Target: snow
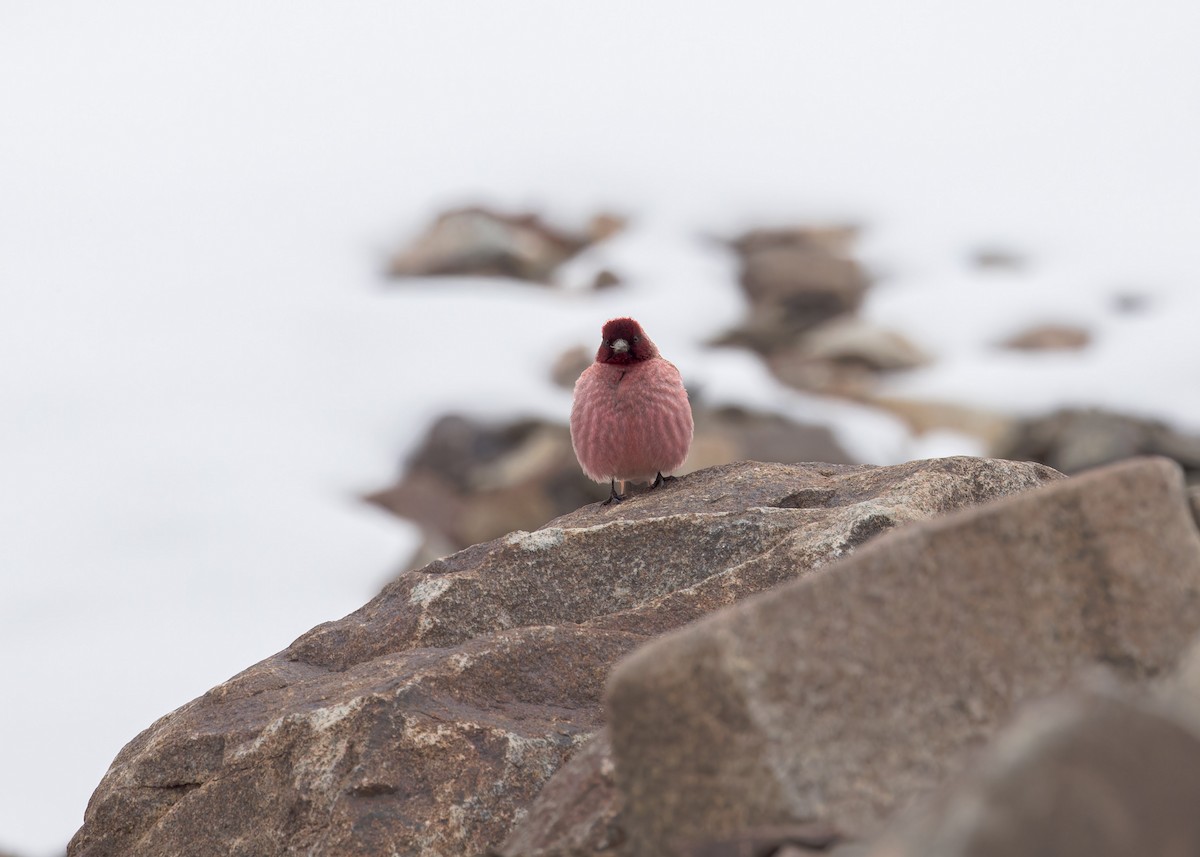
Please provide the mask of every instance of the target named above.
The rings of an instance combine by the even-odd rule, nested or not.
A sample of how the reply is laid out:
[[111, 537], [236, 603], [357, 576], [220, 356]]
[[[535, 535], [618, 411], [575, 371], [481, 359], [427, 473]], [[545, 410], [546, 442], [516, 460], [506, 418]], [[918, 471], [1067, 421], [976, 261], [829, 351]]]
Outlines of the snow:
[[[0, 848], [35, 856], [58, 852], [80, 823], [87, 798], [122, 745], [159, 716], [371, 597], [415, 548], [416, 533], [355, 499], [387, 481], [433, 417], [453, 407], [481, 415], [566, 415], [570, 397], [545, 380], [549, 364], [566, 346], [592, 342], [604, 318], [634, 314], [704, 395], [830, 423], [857, 456], [878, 462], [979, 450], [972, 440], [944, 432], [913, 439], [890, 417], [781, 388], [751, 356], [702, 346], [743, 312], [730, 258], [706, 239], [762, 223], [852, 219], [866, 224], [863, 252], [880, 279], [863, 314], [909, 335], [939, 361], [894, 383], [889, 392], [1031, 413], [1064, 404], [1102, 404], [1200, 429], [1194, 337], [1200, 194], [1200, 55], [1193, 50], [1200, 14], [1190, 2], [1003, 3], [749, 2], [704, 9], [680, 2], [438, 4], [263, 2], [9, 2], [0, 29], [0, 402], [0, 546], [0, 672], [7, 682], [0, 712]], [[563, 280], [579, 287], [600, 264], [622, 272], [630, 286], [600, 294], [465, 280], [389, 288], [378, 276], [388, 253], [442, 208], [465, 201], [535, 209], [576, 224], [600, 208], [630, 215], [632, 230], [569, 265]], [[1051, 357], [1000, 352], [995, 341], [1042, 320], [1084, 324], [1097, 339], [1085, 352]], [[965, 259], [980, 244], [1011, 246], [1030, 259], [1026, 270], [973, 270]], [[1148, 295], [1144, 313], [1115, 313], [1116, 292]]]

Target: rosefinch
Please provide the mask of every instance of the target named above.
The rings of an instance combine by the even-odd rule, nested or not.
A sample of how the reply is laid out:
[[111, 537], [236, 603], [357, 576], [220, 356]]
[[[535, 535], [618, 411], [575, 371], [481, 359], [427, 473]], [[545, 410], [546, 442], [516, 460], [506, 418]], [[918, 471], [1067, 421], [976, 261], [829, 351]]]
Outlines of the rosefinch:
[[663, 474], [681, 466], [687, 455], [693, 435], [693, 421], [688, 396], [676, 366], [664, 359], [636, 320], [618, 317], [605, 323], [595, 362], [582, 373], [575, 386], [570, 423], [573, 448], [585, 474], [596, 482], [610, 481], [610, 496], [603, 504], [622, 501], [616, 485], [617, 480], [653, 481], [651, 488], [663, 484]]

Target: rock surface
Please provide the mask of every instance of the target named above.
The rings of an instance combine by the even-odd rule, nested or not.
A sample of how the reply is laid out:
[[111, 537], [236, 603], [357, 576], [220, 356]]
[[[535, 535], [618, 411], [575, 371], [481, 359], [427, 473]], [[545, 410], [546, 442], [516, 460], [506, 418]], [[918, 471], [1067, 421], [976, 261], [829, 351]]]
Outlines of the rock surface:
[[587, 506], [532, 533], [517, 532], [401, 575], [358, 612], [315, 628], [288, 647], [153, 724], [121, 751], [90, 801], [83, 826], [70, 845], [70, 857], [307, 853], [316, 855], [473, 854], [502, 843], [550, 778], [603, 725], [602, 690], [615, 660], [651, 638], [778, 583], [807, 575], [894, 527], [1044, 484], [1061, 476], [1039, 465], [959, 458], [886, 467], [740, 464], [711, 468], [613, 507]]
[[602, 730], [552, 777], [496, 855], [520, 857], [556, 857], [579, 856], [616, 852], [625, 843], [625, 834], [619, 821], [613, 762], [607, 730]]
[[869, 857], [1006, 857], [1010, 855], [1043, 855], [1049, 857], [1200, 854], [1200, 818], [1194, 810], [1200, 799], [1200, 642], [1194, 640], [1171, 675], [1147, 689], [1118, 685], [1109, 673], [1093, 673], [1064, 693], [1024, 706], [1015, 722], [1006, 728], [969, 769], [937, 791], [936, 795], [893, 821], [880, 839], [861, 852]]
[[1163, 459], [1140, 459], [906, 528], [838, 563], [643, 647], [614, 670], [609, 687], [610, 730], [629, 856], [677, 854], [679, 831], [720, 837], [763, 824], [825, 821], [855, 839], [872, 836], [889, 814], [944, 782], [1004, 723], [1018, 703], [1059, 688], [1078, 672], [1101, 663], [1129, 681], [1145, 680], [1170, 669], [1200, 625], [1200, 540], [1178, 467]]
[[869, 851], [871, 857], [1005, 857], [1019, 855], [1122, 857], [1129, 855], [1184, 855], [1200, 853], [1200, 813], [1195, 812], [1200, 793], [1200, 736], [1160, 703], [1124, 692], [1069, 693], [1027, 708], [1015, 724], [1004, 732], [966, 776], [957, 779], [909, 821], [902, 832], [887, 835]]

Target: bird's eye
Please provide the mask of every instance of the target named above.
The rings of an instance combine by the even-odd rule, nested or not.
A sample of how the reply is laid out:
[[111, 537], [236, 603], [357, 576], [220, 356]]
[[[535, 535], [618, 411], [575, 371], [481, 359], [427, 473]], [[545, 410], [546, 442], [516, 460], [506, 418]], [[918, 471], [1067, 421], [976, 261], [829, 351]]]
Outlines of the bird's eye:
[[632, 342], [636, 343], [640, 341], [640, 336], [636, 335], [632, 337]]

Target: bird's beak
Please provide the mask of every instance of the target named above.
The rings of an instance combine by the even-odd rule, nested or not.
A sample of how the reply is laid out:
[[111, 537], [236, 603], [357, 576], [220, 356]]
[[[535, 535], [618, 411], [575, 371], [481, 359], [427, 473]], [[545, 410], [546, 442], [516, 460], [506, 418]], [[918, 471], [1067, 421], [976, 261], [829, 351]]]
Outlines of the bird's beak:
[[613, 351], [617, 353], [625, 353], [629, 351], [629, 343], [623, 339], [617, 339], [612, 342], [611, 346]]

